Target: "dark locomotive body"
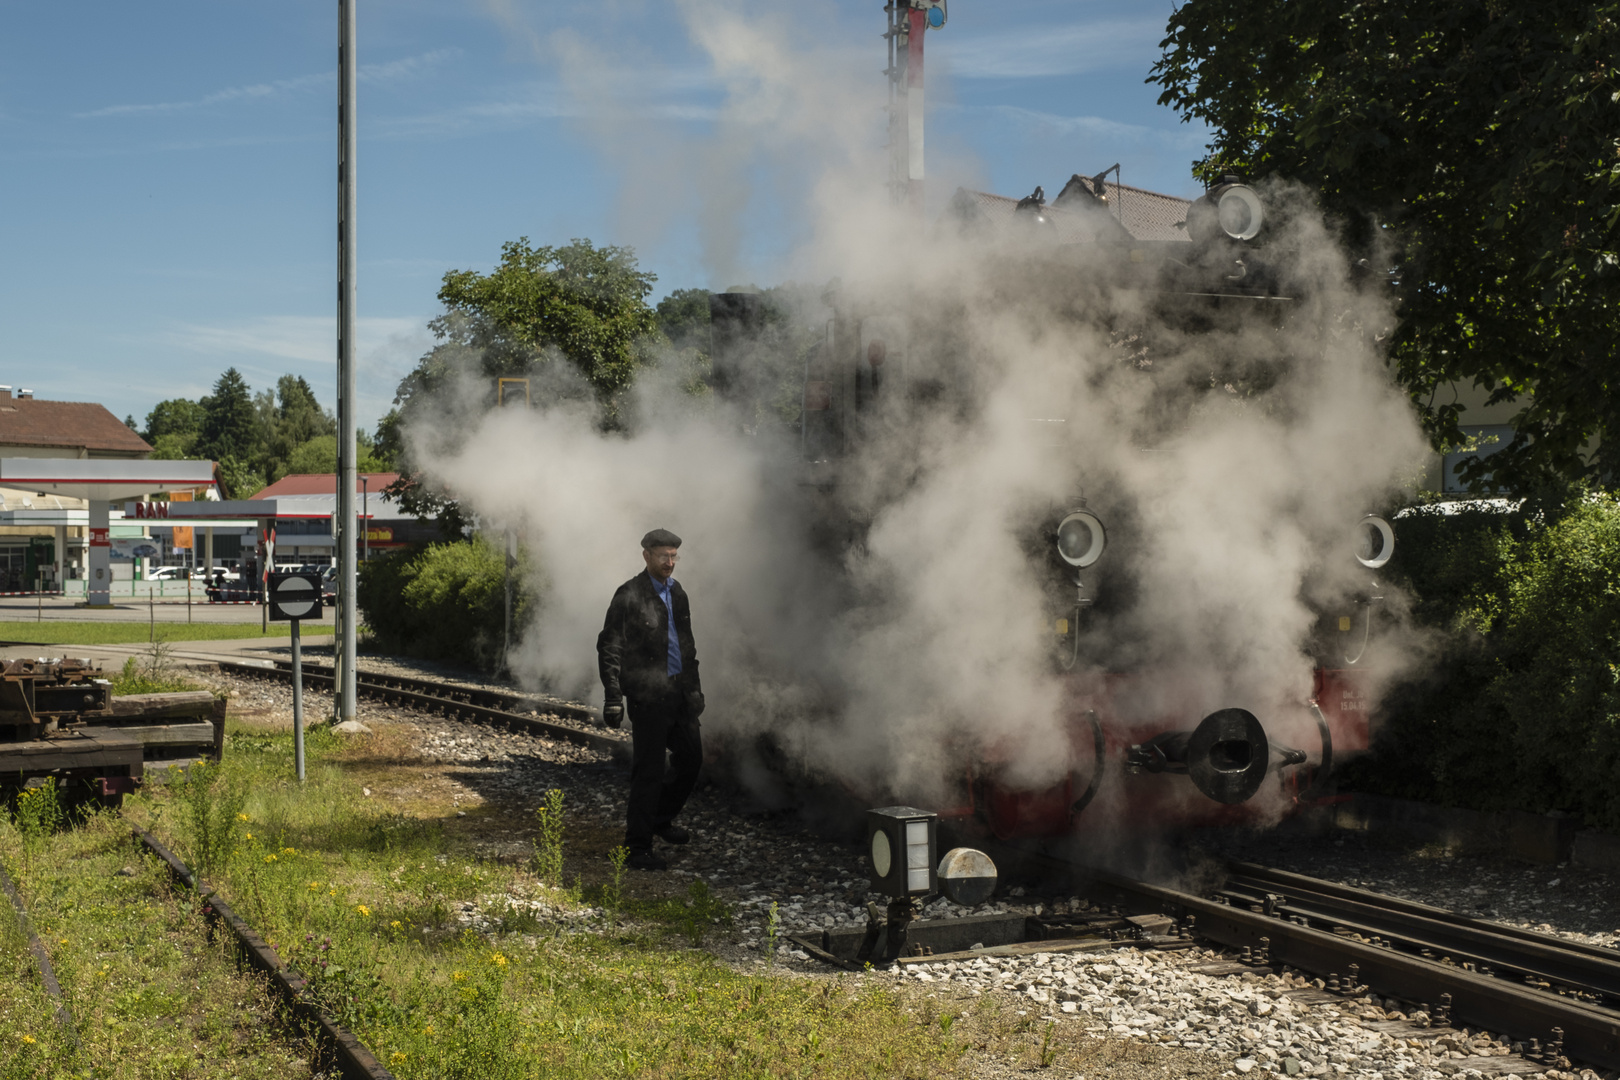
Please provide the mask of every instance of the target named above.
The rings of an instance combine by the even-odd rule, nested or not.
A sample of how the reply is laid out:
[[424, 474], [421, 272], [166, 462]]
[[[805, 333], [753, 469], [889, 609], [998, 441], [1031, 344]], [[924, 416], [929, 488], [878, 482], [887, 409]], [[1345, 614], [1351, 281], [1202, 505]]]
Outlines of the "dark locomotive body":
[[[1099, 471], [1074, 497], [1027, 522], [1025, 555], [1046, 583], [1044, 610], [1028, 612], [1049, 636], [1052, 675], [1062, 686], [1057, 732], [1039, 751], [1061, 765], [1059, 782], [1030, 785], [1008, 775], [1007, 763], [1029, 755], [1030, 747], [954, 736], [940, 814], [964, 831], [1006, 839], [1104, 834], [1114, 837], [1186, 826], [1269, 822], [1333, 797], [1332, 766], [1369, 747], [1370, 660], [1378, 590], [1370, 572], [1389, 558], [1394, 535], [1357, 505], [1345, 507], [1346, 552], [1367, 568], [1365, 589], [1346, 600], [1342, 590], [1316, 606], [1317, 627], [1306, 646], [1317, 657], [1309, 688], [1278, 688], [1270, 701], [1225, 700], [1163, 659], [1144, 667], [1087, 633], [1097, 615], [1131, 606], [1135, 590], [1128, 559], [1102, 557], [1106, 529], [1115, 545], [1128, 545], [1135, 523], [1129, 498], [1116, 498], [1118, 478]], [[960, 191], [939, 229], [954, 231], [952, 242], [976, 247], [981, 278], [1010, 317], [1059, 318], [1087, 327], [1118, 352], [1118, 378], [1139, 380], [1150, 397], [1177, 351], [1196, 341], [1214, 384], [1260, 396], [1291, 366], [1311, 359], [1251, 347], [1300, 315], [1297, 290], [1255, 243], [1265, 209], [1254, 191], [1229, 181], [1193, 204], [1075, 176], [1051, 206], [1038, 197], [1016, 201]], [[853, 295], [833, 289], [825, 338], [806, 361], [800, 436], [804, 489], [820, 545], [836, 566], [839, 551], [860, 546], [875, 509], [903, 495], [906, 475], [872, 476], [862, 461], [868, 445], [906, 439], [909, 419], [933, 411], [975, 409], [975, 360], [956, 311], [914, 291]], [[738, 381], [739, 360], [761, 323], [757, 297], [719, 293], [711, 303], [715, 365], [722, 383]], [[1174, 382], [1132, 435], [1145, 453], [1182, 422], [1190, 399], [1183, 382]], [[1061, 418], [1031, 420], [1052, 425], [1052, 455], [1070, 454]], [[1144, 210], [1129, 224], [1118, 201], [1139, 197]], [[1063, 551], [1062, 530], [1076, 521], [1074, 543], [1095, 550]], [[903, 791], [852, 793], [872, 803], [907, 796]]]

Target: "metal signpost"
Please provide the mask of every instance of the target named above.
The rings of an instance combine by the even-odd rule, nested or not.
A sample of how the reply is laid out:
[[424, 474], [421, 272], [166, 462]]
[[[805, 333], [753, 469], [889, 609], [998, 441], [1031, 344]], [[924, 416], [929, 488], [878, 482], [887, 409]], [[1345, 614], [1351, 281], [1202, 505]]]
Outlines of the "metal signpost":
[[339, 722], [356, 718], [356, 560], [360, 546], [356, 537], [356, 375], [356, 238], [357, 62], [355, 37], [357, 0], [339, 0], [340, 38], [339, 60], [338, 235], [338, 473], [336, 513], [332, 525], [337, 547], [337, 582], [338, 628], [334, 638], [334, 711]]
[[297, 780], [304, 781], [305, 773], [300, 624], [306, 618], [323, 619], [324, 612], [319, 575], [307, 573], [278, 573], [270, 576], [268, 614], [269, 621], [291, 621], [291, 646], [293, 681], [293, 709], [295, 744], [295, 768]]

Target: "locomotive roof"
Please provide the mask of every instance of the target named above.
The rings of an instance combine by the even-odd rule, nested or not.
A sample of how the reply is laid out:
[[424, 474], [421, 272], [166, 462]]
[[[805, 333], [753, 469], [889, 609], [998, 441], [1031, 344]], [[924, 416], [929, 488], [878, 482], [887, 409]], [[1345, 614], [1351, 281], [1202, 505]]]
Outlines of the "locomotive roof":
[[[1077, 174], [1041, 212], [1052, 225], [1059, 243], [1080, 243], [1105, 241], [1190, 242], [1184, 226], [1191, 200], [1105, 180], [1099, 185]], [[951, 202], [949, 211], [965, 221], [980, 222], [1002, 229], [1010, 224], [1021, 200], [959, 187]], [[1098, 200], [1099, 189], [1106, 202]]]

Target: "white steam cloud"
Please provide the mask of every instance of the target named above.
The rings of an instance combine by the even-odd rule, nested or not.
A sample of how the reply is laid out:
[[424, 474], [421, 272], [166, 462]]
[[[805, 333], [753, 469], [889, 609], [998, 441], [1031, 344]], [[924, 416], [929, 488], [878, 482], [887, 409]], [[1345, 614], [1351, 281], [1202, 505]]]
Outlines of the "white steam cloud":
[[[1284, 742], [1310, 746], [1313, 606], [1351, 596], [1367, 579], [1346, 550], [1349, 526], [1385, 501], [1424, 448], [1415, 421], [1387, 374], [1373, 337], [1392, 318], [1379, 299], [1351, 286], [1347, 263], [1300, 194], [1278, 186], [1267, 197], [1290, 210], [1266, 251], [1297, 297], [1284, 318], [1241, 318], [1190, 329], [1146, 292], [1087, 293], [1108, 276], [1084, 265], [1118, 253], [985, 244], [945, 228], [924, 229], [890, 205], [876, 123], [883, 85], [845, 52], [803, 50], [804, 28], [725, 4], [688, 2], [679, 6], [728, 97], [709, 136], [640, 138], [612, 63], [574, 36], [557, 43], [569, 81], [601, 116], [640, 228], [683, 214], [700, 222], [716, 283], [745, 276], [750, 218], [763, 179], [779, 179], [805, 235], [789, 264], [804, 280], [835, 281], [836, 303], [888, 329], [887, 396], [864, 416], [850, 455], [820, 468], [803, 464], [797, 438], [749, 435], [724, 404], [686, 399], [670, 373], [650, 371], [637, 390], [634, 435], [600, 434], [584, 402], [487, 414], [468, 431], [416, 430], [434, 476], [492, 527], [516, 529], [537, 558], [543, 609], [511, 662], [528, 683], [596, 700], [595, 636], [613, 588], [640, 569], [639, 536], [665, 526], [685, 538], [677, 576], [690, 592], [708, 707], [705, 733], [741, 744], [764, 731], [806, 768], [876, 792], [938, 798], [948, 769], [971, 754], [1003, 757], [1009, 780], [1039, 787], [1068, 768], [1059, 732], [1065, 692], [1052, 644], [1052, 617], [1072, 613], [1074, 589], [1030, 542], [1050, 515], [1083, 494], [1111, 528], [1111, 548], [1088, 585], [1099, 603], [1082, 621], [1076, 671], [1137, 673], [1122, 711], [1185, 728], [1216, 708], [1245, 706]], [[661, 220], [646, 221], [650, 204], [634, 177], [659, 179]], [[795, 312], [802, 324], [826, 327], [830, 308]]]

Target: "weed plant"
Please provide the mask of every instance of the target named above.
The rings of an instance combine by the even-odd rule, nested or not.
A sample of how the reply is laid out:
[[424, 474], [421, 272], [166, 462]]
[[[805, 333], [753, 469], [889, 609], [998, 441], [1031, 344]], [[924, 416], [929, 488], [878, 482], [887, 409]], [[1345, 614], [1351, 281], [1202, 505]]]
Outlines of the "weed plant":
[[602, 907], [609, 917], [617, 917], [624, 905], [623, 886], [623, 877], [629, 854], [628, 847], [621, 845], [612, 849], [609, 853], [611, 876], [609, 882], [604, 885], [602, 892]]
[[[310, 994], [343, 1019], [401, 1080], [639, 1077], [878, 1076], [937, 1075], [948, 1071], [962, 1051], [939, 1037], [938, 1026], [907, 1015], [893, 990], [853, 978], [836, 985], [734, 970], [695, 948], [669, 949], [669, 936], [690, 947], [729, 920], [731, 910], [700, 881], [682, 899], [648, 900], [626, 895], [620, 876], [600, 887], [602, 907], [623, 914], [608, 936], [601, 922], [586, 917], [580, 888], [562, 889], [561, 793], [546, 794], [534, 864], [529, 869], [477, 861], [445, 826], [380, 810], [346, 771], [347, 755], [365, 755], [318, 728], [307, 735], [307, 783], [292, 780], [291, 739], [281, 733], [243, 732], [231, 726], [211, 806], [244, 795], [242, 829], [220, 861], [214, 883], [310, 984]], [[128, 812], [166, 831], [185, 833], [187, 793], [151, 789], [130, 801]], [[364, 757], [369, 782], [374, 783], [376, 760]]]
[[221, 766], [207, 761], [198, 761], [186, 769], [185, 778], [172, 786], [178, 796], [187, 833], [186, 851], [194, 874], [210, 882], [223, 867], [227, 857], [236, 847], [238, 834], [249, 820], [242, 810], [247, 793], [240, 785], [226, 782]]
[[[0, 856], [14, 873], [35, 929], [51, 958], [73, 1021], [73, 1036], [60, 1030], [9, 906], [0, 900], [0, 1079], [96, 1077], [102, 1080], [223, 1076], [270, 1080], [309, 1076], [308, 1044], [273, 1023], [274, 1007], [260, 982], [239, 972], [233, 959], [211, 942], [193, 899], [172, 889], [166, 869], [131, 846], [127, 825], [114, 815], [95, 810], [70, 828], [28, 840], [17, 822], [0, 819]], [[27, 843], [37, 848], [25, 871], [20, 858]]]
[[[155, 649], [144, 658], [128, 657], [122, 667], [112, 680], [112, 694], [116, 696], [156, 693], [168, 693], [199, 689], [198, 685], [174, 673], [170, 668], [167, 654]], [[157, 645], [167, 645], [160, 641]]]
[[765, 926], [765, 947], [767, 964], [773, 964], [776, 958], [779, 945], [780, 915], [778, 903], [773, 900], [769, 910]]
[[564, 856], [563, 847], [564, 828], [563, 813], [563, 792], [556, 788], [546, 791], [543, 802], [536, 810], [536, 836], [534, 844], [534, 860], [536, 873], [542, 883], [558, 888], [562, 886]]

